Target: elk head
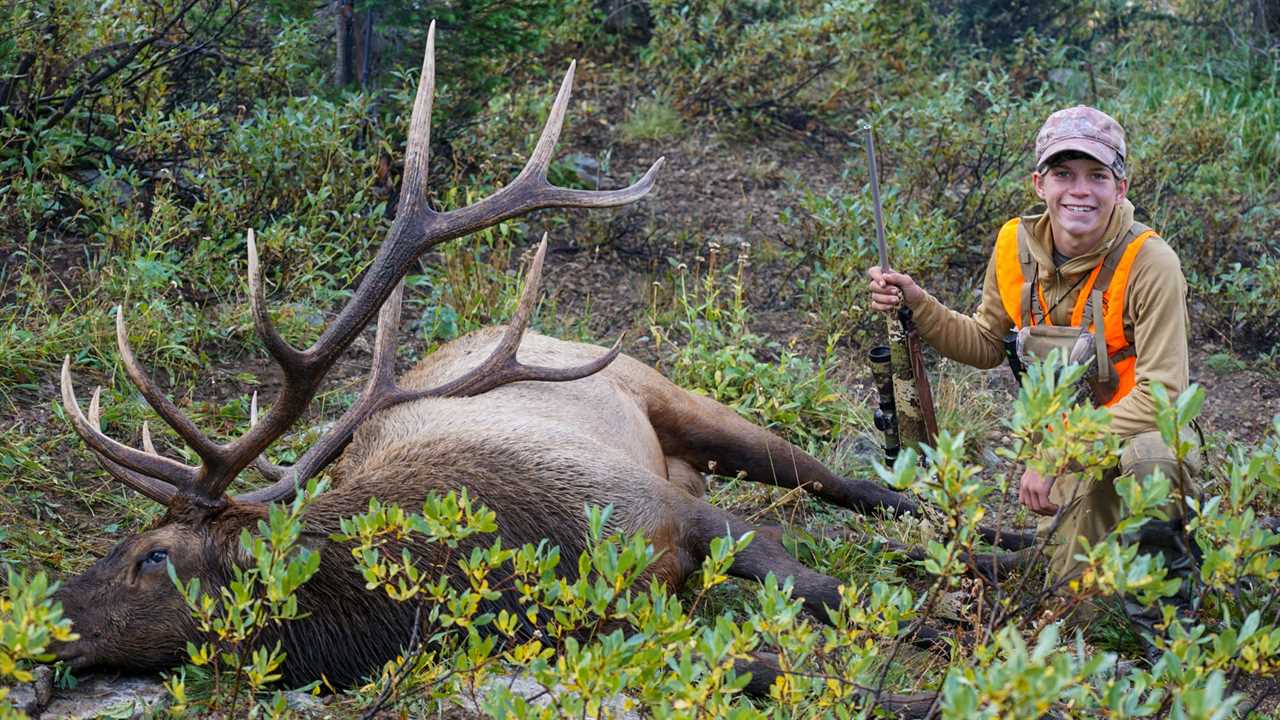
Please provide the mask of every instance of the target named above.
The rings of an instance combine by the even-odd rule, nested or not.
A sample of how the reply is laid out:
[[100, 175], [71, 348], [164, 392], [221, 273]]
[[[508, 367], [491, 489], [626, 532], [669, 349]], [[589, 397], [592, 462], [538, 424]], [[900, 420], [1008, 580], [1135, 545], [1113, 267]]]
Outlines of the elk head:
[[[267, 312], [254, 235], [248, 231], [248, 282], [256, 332], [283, 373], [283, 389], [261, 422], [257, 417], [255, 396], [249, 431], [225, 445], [208, 438], [169, 400], [138, 363], [130, 347], [123, 308], [117, 308], [116, 327], [119, 350], [126, 373], [154, 410], [202, 460], [196, 467], [159, 455], [144, 424], [142, 450], [112, 440], [99, 429], [99, 390], [95, 392], [86, 418], [75, 398], [68, 356], [61, 372], [62, 401], [72, 423], [105, 470], [121, 482], [167, 507], [167, 513], [152, 529], [124, 541], [84, 573], [66, 583], [57, 595], [81, 639], [54, 648], [57, 657], [77, 668], [108, 666], [142, 670], [169, 667], [182, 659], [186, 641], [198, 638], [182, 597], [167, 574], [170, 563], [183, 581], [197, 576], [206, 589], [225, 584], [239, 558], [239, 532], [266, 515], [267, 503], [291, 500], [303, 483], [333, 461], [368, 415], [392, 405], [424, 397], [474, 395], [517, 380], [567, 381], [595, 373], [615, 358], [619, 347], [595, 361], [572, 369], [523, 366], [514, 357], [534, 306], [546, 241], [545, 237], [531, 266], [519, 307], [499, 348], [475, 370], [433, 389], [410, 391], [397, 387], [394, 379], [395, 329], [399, 319], [402, 278], [420, 255], [436, 245], [543, 207], [611, 207], [633, 202], [648, 193], [663, 159], [659, 159], [638, 182], [617, 191], [583, 191], [552, 186], [545, 177], [566, 111], [574, 70], [571, 63], [534, 152], [519, 175], [505, 188], [469, 206], [442, 213], [430, 209], [425, 192], [434, 76], [434, 22], [429, 30], [422, 74], [410, 123], [402, 184], [395, 221], [353, 296], [310, 348], [298, 351], [278, 334]], [[288, 468], [270, 464], [262, 453], [303, 415], [329, 368], [381, 309], [371, 373], [362, 395], [325, 436]], [[225, 493], [232, 481], [249, 466], [272, 482], [269, 486], [232, 498]]]

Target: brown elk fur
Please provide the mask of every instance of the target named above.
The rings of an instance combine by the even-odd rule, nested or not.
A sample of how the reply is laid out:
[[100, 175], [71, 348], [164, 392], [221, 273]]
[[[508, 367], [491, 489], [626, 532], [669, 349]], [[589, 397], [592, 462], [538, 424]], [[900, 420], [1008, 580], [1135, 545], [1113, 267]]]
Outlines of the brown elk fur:
[[[267, 632], [263, 641], [281, 640], [287, 656], [283, 674], [290, 685], [322, 678], [339, 687], [355, 683], [401, 652], [412, 636], [414, 608], [365, 589], [347, 547], [328, 540], [343, 518], [365, 511], [371, 496], [416, 511], [429, 493], [466, 489], [474, 500], [496, 511], [501, 540], [507, 547], [546, 540], [561, 548], [561, 575], [572, 577], [587, 534], [584, 505], [612, 506], [611, 531], [644, 532], [661, 556], [647, 578], [677, 587], [698, 567], [714, 537], [746, 532], [751, 526], [700, 499], [701, 470], [713, 461], [721, 473], [745, 472], [749, 479], [789, 487], [803, 483], [819, 496], [853, 509], [909, 510], [913, 502], [873, 484], [839, 477], [805, 453], [711, 400], [682, 390], [639, 361], [623, 356], [594, 376], [567, 383], [515, 383], [475, 397], [422, 399], [385, 410], [364, 423], [332, 470], [334, 488], [318, 497], [307, 511], [304, 543], [321, 551], [321, 569], [297, 594], [306, 617]], [[102, 666], [153, 671], [182, 661], [186, 641], [200, 639], [180, 597], [163, 571], [141, 564], [150, 551], [164, 549], [181, 578], [200, 577], [206, 590], [226, 582], [237, 559], [239, 532], [265, 516], [266, 505], [234, 502], [213, 509], [175, 501], [159, 526], [127, 541], [57, 593], [83, 639], [57, 649], [75, 667]], [[825, 620], [824, 606], [838, 604], [837, 580], [810, 570], [787, 555], [773, 535], [762, 535], [732, 564], [732, 574], [757, 580], [769, 573], [792, 577], [808, 608]], [[429, 387], [461, 374], [486, 356], [502, 330], [492, 327], [447, 344], [403, 377], [405, 387]], [[522, 361], [573, 365], [598, 356], [604, 349], [530, 334], [520, 347]], [[427, 564], [444, 560], [438, 547], [412, 543], [410, 549]], [[516, 609], [513, 598], [503, 596], [492, 608]]]

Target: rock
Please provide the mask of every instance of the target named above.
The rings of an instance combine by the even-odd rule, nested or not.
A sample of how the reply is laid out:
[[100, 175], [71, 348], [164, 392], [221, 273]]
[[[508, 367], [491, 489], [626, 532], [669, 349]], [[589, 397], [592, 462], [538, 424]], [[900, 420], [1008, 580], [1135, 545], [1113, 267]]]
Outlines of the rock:
[[1002, 462], [1000, 458], [990, 447], [983, 449], [980, 455], [982, 464], [988, 468], [994, 468], [999, 466]]
[[972, 598], [965, 591], [955, 591], [951, 592], [943, 592], [939, 597], [934, 610], [935, 616], [955, 622], [965, 623], [970, 621]]
[[581, 153], [571, 153], [563, 158], [562, 162], [573, 172], [579, 182], [583, 185], [590, 188], [598, 188], [609, 184], [608, 174], [602, 174], [600, 162], [594, 157]]
[[314, 713], [323, 711], [326, 708], [323, 699], [309, 693], [300, 691], [286, 691], [284, 695], [290, 709], [304, 713]]
[[12, 707], [30, 716], [37, 716], [40, 710], [48, 705], [53, 691], [53, 668], [41, 665], [35, 667], [32, 671], [33, 679], [32, 683], [24, 683], [11, 688], [7, 698]]
[[106, 718], [127, 719], [142, 718], [148, 710], [156, 708], [165, 702], [167, 694], [160, 679], [152, 676], [121, 677], [99, 676], [90, 676], [80, 680], [75, 688], [57, 691], [51, 701], [38, 716], [41, 720]]
[[[542, 707], [551, 704], [556, 696], [567, 691], [561, 685], [549, 688], [523, 674], [496, 676], [486, 681], [473, 695], [463, 694], [454, 699], [457, 705], [465, 710], [476, 713], [481, 713], [481, 701], [491, 695], [504, 689], [509, 690], [513, 695], [523, 698], [533, 706]], [[620, 720], [641, 720], [639, 713], [628, 707], [626, 698], [619, 694], [605, 703], [608, 708], [608, 717]], [[589, 716], [588, 720], [595, 720]]]
[[52, 667], [44, 665], [36, 667], [33, 671], [33, 684], [35, 699], [38, 707], [42, 708], [48, 706], [52, 698], [53, 691], [54, 671]]
[[35, 716], [39, 708], [34, 687], [30, 684], [23, 683], [10, 688], [9, 692], [6, 698], [7, 702], [16, 710], [29, 716]]

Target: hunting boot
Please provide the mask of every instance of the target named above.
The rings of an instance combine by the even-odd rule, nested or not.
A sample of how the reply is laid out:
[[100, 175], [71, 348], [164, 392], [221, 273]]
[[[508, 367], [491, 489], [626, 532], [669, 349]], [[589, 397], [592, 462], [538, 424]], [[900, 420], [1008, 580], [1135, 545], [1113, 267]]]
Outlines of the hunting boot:
[[1129, 440], [1121, 457], [1121, 471], [1143, 481], [1158, 469], [1172, 481], [1171, 498], [1164, 510], [1168, 520], [1150, 520], [1138, 530], [1126, 535], [1125, 541], [1137, 545], [1140, 554], [1162, 556], [1168, 579], [1179, 579], [1180, 585], [1175, 595], [1163, 598], [1153, 605], [1144, 605], [1129, 595], [1123, 598], [1124, 612], [1143, 640], [1145, 658], [1153, 665], [1163, 655], [1154, 642], [1157, 637], [1167, 637], [1169, 630], [1164, 621], [1164, 608], [1173, 608], [1172, 621], [1187, 627], [1194, 624], [1198, 607], [1194, 587], [1202, 553], [1185, 529], [1188, 510], [1183, 499], [1198, 491], [1195, 480], [1200, 470], [1200, 455], [1196, 450], [1180, 465], [1156, 431], [1140, 434]]
[[1142, 639], [1146, 659], [1152, 666], [1163, 655], [1155, 643], [1155, 637], [1168, 636], [1169, 628], [1164, 625], [1164, 608], [1173, 607], [1172, 622], [1177, 622], [1188, 628], [1195, 623], [1198, 607], [1194, 587], [1201, 556], [1200, 549], [1185, 531], [1185, 522], [1180, 518], [1167, 521], [1152, 520], [1125, 539], [1137, 543], [1140, 554], [1162, 555], [1167, 572], [1166, 578], [1179, 580], [1180, 586], [1174, 595], [1162, 598], [1154, 604], [1144, 605], [1131, 596], [1124, 596], [1123, 603], [1125, 613]]

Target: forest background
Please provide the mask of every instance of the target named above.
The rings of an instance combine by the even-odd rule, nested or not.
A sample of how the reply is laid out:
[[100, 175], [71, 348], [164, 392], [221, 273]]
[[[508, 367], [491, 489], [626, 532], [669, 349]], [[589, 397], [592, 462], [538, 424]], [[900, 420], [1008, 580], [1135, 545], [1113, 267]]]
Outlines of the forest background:
[[[808, 563], [878, 598], [881, 619], [844, 617], [845, 636], [824, 639], [804, 618], [778, 619], [783, 590], [725, 583], [712, 572], [684, 596], [686, 630], [715, 634], [749, 626], [773, 649], [821, 665], [761, 704], [746, 703], [704, 646], [702, 671], [683, 676], [658, 656], [580, 652], [577, 671], [542, 669], [588, 707], [619, 691], [657, 715], [874, 713], [881, 691], [940, 693], [936, 712], [964, 718], [977, 706], [1008, 717], [1025, 703], [1036, 712], [1242, 716], [1269, 707], [1277, 668], [1276, 536], [1252, 521], [1280, 507], [1280, 325], [1280, 10], [1275, 3], [1210, 0], [1039, 2], [1012, 0], [590, 2], [579, 0], [311, 3], [219, 0], [9, 1], [0, 8], [0, 488], [0, 559], [9, 574], [0, 671], [20, 673], [33, 648], [14, 639], [42, 622], [40, 572], [74, 574], [158, 512], [92, 465], [57, 403], [57, 369], [68, 354], [84, 381], [104, 385], [103, 423], [119, 437], [135, 437], [149, 410], [124, 376], [114, 346], [114, 307], [126, 307], [133, 345], [200, 426], [232, 436], [247, 425], [251, 392], [274, 373], [253, 332], [245, 284], [245, 230], [256, 230], [278, 322], [290, 339], [310, 339], [349, 293], [393, 218], [407, 118], [429, 20], [439, 22], [431, 194], [438, 208], [456, 207], [502, 186], [524, 162], [569, 59], [578, 60], [576, 93], [551, 180], [590, 189], [625, 185], [660, 155], [669, 159], [651, 197], [613, 212], [541, 212], [442, 247], [410, 274], [403, 366], [446, 340], [509, 316], [529, 249], [544, 230], [552, 238], [545, 298], [534, 326], [550, 335], [603, 343], [626, 330], [626, 351], [782, 434], [849, 476], [882, 476], [936, 500], [961, 528], [986, 512], [1027, 528], [1009, 481], [1026, 428], [1011, 421], [1018, 391], [1003, 369], [980, 373], [931, 357], [948, 448], [937, 452], [922, 478], [873, 466], [880, 459], [865, 352], [883, 331], [883, 319], [867, 309], [864, 276], [876, 255], [861, 127], [876, 127], [892, 259], [956, 309], [974, 306], [996, 227], [1035, 204], [1027, 179], [1035, 130], [1052, 109], [1083, 102], [1105, 109], [1127, 128], [1136, 212], [1179, 252], [1190, 287], [1194, 372], [1208, 400], [1170, 410], [1177, 422], [1199, 413], [1209, 439], [1208, 496], [1221, 498], [1199, 531], [1235, 571], [1207, 571], [1203, 635], [1170, 651], [1179, 661], [1117, 680], [1115, 660], [1135, 653], [1138, 641], [1113, 612], [1077, 640], [1037, 616], [1039, 600], [965, 580], [955, 554], [977, 543], [960, 531], [843, 516], [798, 496], [719, 479], [712, 500], [783, 527], [789, 547]], [[875, 622], [909, 621], [947, 596], [965, 607], [979, 597], [1023, 606], [963, 649], [941, 659], [901, 650]], [[458, 657], [439, 652], [391, 700], [416, 711], [458, 691]], [[315, 424], [336, 416], [356, 393], [368, 349], [354, 353], [313, 409]], [[173, 708], [228, 706], [202, 679], [215, 672], [246, 673], [247, 662], [213, 669], [189, 665], [190, 697], [174, 691]], [[330, 711], [357, 714], [381, 694], [385, 678], [339, 697]], [[940, 554], [903, 572], [892, 547], [933, 543]], [[287, 463], [313, 436], [300, 431], [274, 458]], [[1017, 405], [1024, 420], [1038, 397], [1025, 389]], [[273, 713], [269, 692], [246, 707]], [[157, 434], [159, 445], [181, 455], [173, 436]], [[1090, 598], [1121, 586], [1084, 588]]]

